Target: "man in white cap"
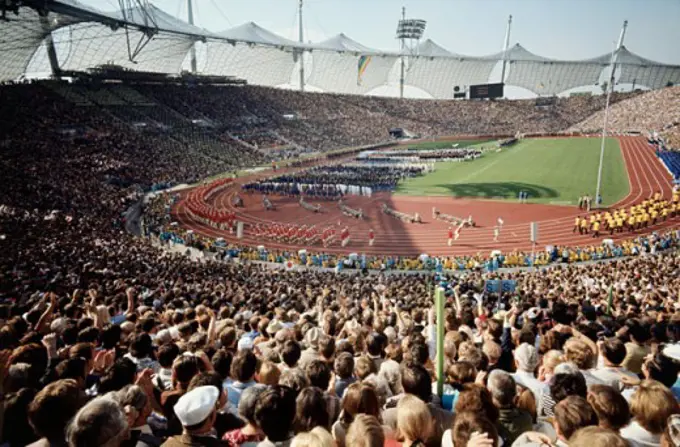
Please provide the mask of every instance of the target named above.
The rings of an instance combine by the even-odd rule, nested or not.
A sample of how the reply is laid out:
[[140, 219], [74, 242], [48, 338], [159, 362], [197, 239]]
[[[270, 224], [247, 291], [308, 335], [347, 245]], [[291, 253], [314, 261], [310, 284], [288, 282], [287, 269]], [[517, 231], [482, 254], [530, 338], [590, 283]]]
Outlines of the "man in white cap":
[[215, 422], [217, 413], [217, 406], [220, 395], [219, 390], [213, 386], [200, 386], [188, 392], [181, 397], [173, 408], [176, 415], [183, 427], [183, 434], [169, 438], [162, 446], [169, 447], [203, 446], [210, 447], [228, 446], [229, 444], [216, 438], [213, 426]]

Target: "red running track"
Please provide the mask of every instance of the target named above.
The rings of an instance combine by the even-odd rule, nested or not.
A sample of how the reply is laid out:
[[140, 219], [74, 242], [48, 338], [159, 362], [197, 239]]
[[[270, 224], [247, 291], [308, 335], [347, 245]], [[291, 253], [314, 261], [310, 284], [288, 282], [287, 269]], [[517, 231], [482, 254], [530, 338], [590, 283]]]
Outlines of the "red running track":
[[[235, 186], [214, 198], [214, 205], [235, 213], [238, 219], [246, 223], [245, 237], [239, 240], [229, 233], [195, 222], [188, 216], [181, 201], [173, 211], [174, 218], [184, 227], [193, 229], [196, 233], [212, 237], [222, 237], [229, 242], [282, 249], [302, 249], [335, 253], [358, 253], [389, 255], [468, 255], [480, 253], [487, 256], [493, 249], [508, 252], [514, 250], [531, 251], [529, 222], [539, 222], [539, 248], [546, 245], [571, 246], [585, 246], [597, 243], [606, 238], [621, 240], [676, 226], [680, 219], [676, 218], [634, 233], [625, 232], [616, 234], [612, 237], [605, 233], [598, 239], [572, 232], [575, 217], [579, 215], [579, 210], [572, 206], [525, 204], [502, 201], [441, 197], [394, 197], [385, 192], [369, 197], [349, 196], [345, 201], [351, 208], [363, 208], [365, 219], [360, 221], [342, 215], [335, 202], [308, 200], [322, 205], [323, 213], [313, 213], [300, 207], [296, 198], [272, 197], [277, 210], [263, 211], [260, 195], [241, 194], [245, 203], [244, 209], [231, 206], [233, 196], [239, 191]], [[668, 198], [671, 194], [671, 178], [643, 137], [619, 137], [620, 144], [630, 183], [630, 193], [611, 208], [626, 207], [643, 201], [659, 190]], [[352, 241], [345, 248], [337, 245], [324, 249], [321, 245], [311, 246], [293, 245], [255, 238], [248, 229], [251, 224], [272, 222], [314, 225], [320, 229], [334, 224], [336, 228], [349, 227]], [[471, 215], [477, 224], [475, 228], [464, 228], [453, 247], [447, 247], [448, 224], [432, 219], [432, 206], [444, 213], [464, 217]], [[384, 202], [397, 211], [411, 214], [418, 212], [425, 221], [421, 224], [408, 224], [382, 213], [379, 206]], [[504, 223], [498, 242], [493, 241], [494, 227], [499, 216]], [[373, 229], [376, 235], [374, 247], [368, 247], [368, 229]], [[239, 179], [243, 182], [251, 179]]]

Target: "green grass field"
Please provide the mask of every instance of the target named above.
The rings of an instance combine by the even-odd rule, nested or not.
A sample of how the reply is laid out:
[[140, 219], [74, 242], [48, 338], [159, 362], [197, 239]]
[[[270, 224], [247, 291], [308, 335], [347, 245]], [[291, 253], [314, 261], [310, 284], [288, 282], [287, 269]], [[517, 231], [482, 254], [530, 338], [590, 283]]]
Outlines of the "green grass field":
[[[397, 187], [396, 194], [425, 196], [436, 195], [517, 200], [519, 190], [528, 191], [532, 203], [576, 204], [580, 195], [590, 193], [592, 197], [596, 186], [600, 149], [600, 140], [583, 138], [561, 139], [528, 139], [500, 152], [488, 152], [480, 159], [470, 162], [451, 162], [437, 163], [435, 172], [401, 182]], [[629, 193], [629, 185], [623, 157], [616, 139], [610, 138], [606, 140], [602, 185], [602, 194], [605, 205], [617, 202]]]

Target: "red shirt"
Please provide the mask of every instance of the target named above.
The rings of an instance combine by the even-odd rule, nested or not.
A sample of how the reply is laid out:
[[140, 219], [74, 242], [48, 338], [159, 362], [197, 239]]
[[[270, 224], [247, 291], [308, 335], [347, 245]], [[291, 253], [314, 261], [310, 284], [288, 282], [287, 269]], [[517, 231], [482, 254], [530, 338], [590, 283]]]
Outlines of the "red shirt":
[[222, 439], [228, 442], [231, 446], [236, 447], [247, 442], [261, 442], [265, 438], [257, 435], [247, 435], [243, 434], [242, 429], [237, 429], [228, 432], [223, 435]]

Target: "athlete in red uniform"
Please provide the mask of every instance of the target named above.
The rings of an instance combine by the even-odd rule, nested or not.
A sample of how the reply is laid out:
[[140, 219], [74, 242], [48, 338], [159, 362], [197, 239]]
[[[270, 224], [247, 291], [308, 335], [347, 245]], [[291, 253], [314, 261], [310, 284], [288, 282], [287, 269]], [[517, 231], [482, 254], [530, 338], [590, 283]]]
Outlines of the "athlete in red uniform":
[[348, 228], [346, 226], [342, 231], [340, 237], [341, 235], [341, 244], [344, 248], [349, 243], [350, 239], [350, 233]]

